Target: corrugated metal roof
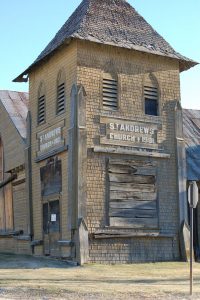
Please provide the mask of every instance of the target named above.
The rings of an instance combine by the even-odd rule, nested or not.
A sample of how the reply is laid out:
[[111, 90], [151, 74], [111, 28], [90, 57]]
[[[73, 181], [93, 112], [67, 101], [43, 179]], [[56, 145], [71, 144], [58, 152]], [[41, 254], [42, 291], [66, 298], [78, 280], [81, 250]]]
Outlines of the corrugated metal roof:
[[183, 110], [183, 131], [186, 149], [187, 169], [187, 176], [188, 180], [200, 180], [200, 110], [184, 109]]
[[50, 55], [54, 53], [60, 46], [68, 42], [73, 38], [84, 40], [136, 50], [178, 59], [180, 63], [180, 71], [185, 70], [197, 64], [197, 63], [183, 56], [174, 50], [165, 39], [154, 30], [136, 11], [130, 4], [123, 0], [83, 0], [78, 7], [47, 46], [38, 57], [33, 64], [13, 81], [22, 81], [23, 76], [27, 75], [33, 67], [38, 65], [42, 61]]
[[8, 113], [16, 128], [20, 134], [22, 138], [26, 138], [26, 119], [28, 111], [29, 97], [28, 93], [22, 92], [11, 91], [5, 90], [1, 90], [0, 93], [0, 100], [4, 107]]

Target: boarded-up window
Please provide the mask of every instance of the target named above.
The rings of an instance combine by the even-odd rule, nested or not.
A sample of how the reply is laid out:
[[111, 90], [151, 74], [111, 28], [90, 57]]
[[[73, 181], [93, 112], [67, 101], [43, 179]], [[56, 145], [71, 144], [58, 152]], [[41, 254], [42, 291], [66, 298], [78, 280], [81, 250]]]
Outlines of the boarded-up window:
[[48, 164], [40, 169], [41, 185], [41, 195], [43, 196], [47, 196], [52, 194], [59, 193], [62, 191], [62, 179], [61, 160], [56, 159], [52, 159], [47, 163]]
[[64, 112], [65, 110], [65, 101], [66, 103], [65, 97], [66, 99], [65, 90], [65, 75], [64, 71], [60, 71], [58, 75], [57, 82], [57, 97], [56, 110], [56, 114], [60, 114]]
[[108, 165], [109, 183], [110, 196], [109, 199], [109, 214], [110, 226], [134, 228], [144, 228], [153, 229], [158, 228], [157, 194], [156, 183], [156, 167], [153, 163], [149, 162], [126, 160], [110, 160]]
[[112, 110], [116, 110], [118, 107], [118, 83], [116, 79], [114, 78], [109, 74], [104, 74], [103, 81], [103, 106], [104, 108]]

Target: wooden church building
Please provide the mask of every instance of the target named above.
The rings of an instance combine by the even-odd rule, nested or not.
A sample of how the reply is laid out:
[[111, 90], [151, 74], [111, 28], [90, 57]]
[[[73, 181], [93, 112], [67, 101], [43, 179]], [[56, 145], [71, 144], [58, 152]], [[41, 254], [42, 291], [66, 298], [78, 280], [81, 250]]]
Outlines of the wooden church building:
[[31, 254], [31, 249], [30, 244], [31, 240], [30, 207], [27, 185], [28, 182], [26, 174], [26, 155], [26, 141], [27, 129], [26, 120], [28, 112], [28, 94], [24, 93], [7, 91], [0, 91], [0, 251], [5, 252], [22, 253]]
[[[176, 52], [125, 0], [83, 0], [75, 11], [30, 67], [29, 67], [13, 81], [20, 82], [29, 80], [29, 111], [27, 120], [26, 143], [23, 136], [18, 135], [21, 151], [10, 142], [11, 152], [6, 152], [4, 157], [9, 156], [13, 165], [5, 166], [5, 172], [11, 172], [9, 176], [16, 174], [13, 170], [26, 174], [26, 201], [13, 203], [13, 213], [20, 209], [28, 213], [19, 226], [13, 227], [9, 225], [9, 230], [23, 229], [24, 233], [17, 238], [29, 235], [29, 246], [33, 254], [63, 257], [79, 262], [122, 263], [175, 260], [180, 259], [180, 228], [187, 215], [187, 202], [185, 194], [186, 180], [182, 171], [184, 148], [180, 102], [180, 73], [196, 65], [196, 63]], [[15, 189], [19, 188], [16, 179], [10, 183], [13, 189], [13, 199], [15, 199]], [[22, 161], [16, 158], [19, 153], [23, 156]]]

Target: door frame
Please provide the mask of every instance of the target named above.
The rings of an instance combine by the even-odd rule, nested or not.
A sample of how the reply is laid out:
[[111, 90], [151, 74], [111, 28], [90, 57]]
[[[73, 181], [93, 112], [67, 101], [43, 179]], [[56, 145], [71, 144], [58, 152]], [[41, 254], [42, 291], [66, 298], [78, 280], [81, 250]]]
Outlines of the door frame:
[[[57, 201], [58, 201], [59, 205], [59, 231], [57, 231], [59, 236], [58, 238], [58, 242], [60, 240], [61, 236], [62, 227], [61, 226], [61, 197], [53, 197], [51, 194], [51, 197], [45, 197], [42, 202], [42, 229], [44, 245], [43, 246], [43, 251], [44, 255], [55, 256], [55, 255], [51, 255], [51, 250], [52, 252], [51, 245], [51, 240], [53, 233], [54, 232], [50, 232], [50, 223], [53, 221], [50, 221], [51, 212], [50, 209], [50, 203]], [[49, 205], [47, 207], [48, 212], [46, 230], [47, 233], [45, 234], [44, 214], [44, 208], [45, 204]], [[57, 256], [61, 256], [61, 251], [59, 248], [59, 243], [58, 245], [58, 249], [59, 255], [56, 255]]]

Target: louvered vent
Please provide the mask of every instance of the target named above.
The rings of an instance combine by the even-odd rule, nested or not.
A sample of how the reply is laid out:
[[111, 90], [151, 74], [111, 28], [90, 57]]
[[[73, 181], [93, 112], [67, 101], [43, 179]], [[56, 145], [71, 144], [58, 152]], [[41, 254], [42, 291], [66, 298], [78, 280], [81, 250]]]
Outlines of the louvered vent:
[[45, 122], [45, 95], [43, 95], [39, 97], [38, 102], [38, 124], [41, 124]]
[[117, 80], [109, 78], [103, 78], [103, 107], [110, 109], [117, 109], [118, 107], [118, 93]]
[[58, 85], [57, 90], [57, 114], [63, 113], [65, 110], [65, 83], [61, 83], [63, 84]]
[[150, 115], [158, 115], [158, 89], [155, 87], [148, 86], [144, 86], [144, 91], [145, 109], [145, 114]]

